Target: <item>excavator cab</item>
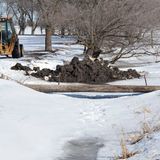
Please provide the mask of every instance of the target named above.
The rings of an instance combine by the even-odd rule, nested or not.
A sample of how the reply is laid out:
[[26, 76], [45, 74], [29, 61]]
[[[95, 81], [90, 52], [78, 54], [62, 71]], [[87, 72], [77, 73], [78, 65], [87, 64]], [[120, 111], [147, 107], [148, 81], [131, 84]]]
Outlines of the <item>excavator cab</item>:
[[6, 18], [0, 17], [0, 55], [12, 56], [14, 58], [19, 58], [23, 56], [23, 45], [21, 44], [19, 44], [19, 40], [14, 27], [12, 20], [12, 18]]

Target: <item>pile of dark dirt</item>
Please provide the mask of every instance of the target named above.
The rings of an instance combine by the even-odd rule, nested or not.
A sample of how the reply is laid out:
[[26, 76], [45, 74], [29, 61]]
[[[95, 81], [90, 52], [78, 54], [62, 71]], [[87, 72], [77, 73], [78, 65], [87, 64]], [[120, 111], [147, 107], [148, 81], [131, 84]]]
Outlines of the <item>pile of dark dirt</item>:
[[71, 60], [70, 64], [62, 65], [64, 66], [57, 65], [56, 70], [44, 69], [40, 70], [39, 68], [33, 68], [31, 73], [28, 72], [32, 70], [31, 69], [25, 66], [23, 66], [19, 64], [17, 64], [10, 69], [19, 70], [25, 70], [27, 75], [31, 75], [37, 78], [39, 78], [54, 82], [70, 82], [87, 83], [100, 84], [117, 80], [123, 80], [128, 79], [139, 78], [140, 74], [135, 70], [130, 69], [127, 71], [122, 71], [120, 70], [116, 67], [109, 67], [108, 62], [109, 61], [103, 61], [97, 60], [93, 61], [89, 59], [85, 59], [82, 61], [78, 61], [80, 60], [76, 57], [75, 57]]
[[16, 65], [11, 67], [12, 70], [20, 70], [27, 71], [31, 71], [31, 69], [29, 67], [21, 65], [22, 64], [18, 63]]

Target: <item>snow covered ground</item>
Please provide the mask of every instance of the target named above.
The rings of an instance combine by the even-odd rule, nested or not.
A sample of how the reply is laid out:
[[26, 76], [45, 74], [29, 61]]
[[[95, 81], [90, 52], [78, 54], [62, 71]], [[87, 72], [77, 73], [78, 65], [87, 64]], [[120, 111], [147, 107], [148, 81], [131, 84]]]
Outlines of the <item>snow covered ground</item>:
[[[114, 159], [122, 154], [121, 151], [120, 142], [123, 137], [124, 132], [126, 140], [129, 135], [135, 135], [142, 130], [143, 123], [146, 123], [153, 127], [160, 124], [160, 116], [159, 112], [160, 106], [160, 91], [138, 96], [126, 97], [114, 99], [96, 99], [76, 98], [63, 94], [48, 94], [40, 93], [24, 87], [14, 82], [4, 80], [0, 80], [0, 131], [0, 159], [7, 160], [58, 160], [83, 160], [95, 160], [97, 155], [97, 160], [107, 160]], [[139, 142], [133, 145], [126, 141], [129, 152], [137, 152], [139, 153], [131, 158], [133, 160], [155, 160], [160, 158], [160, 153], [159, 149], [160, 141], [160, 132], [158, 131], [149, 133]]]
[[[117, 160], [117, 157], [122, 155], [120, 142], [124, 139], [129, 152], [138, 153], [129, 159], [134, 160], [156, 160], [160, 159], [160, 151], [159, 147], [160, 143], [160, 91], [147, 94], [131, 96], [124, 96], [120, 98], [110, 99], [106, 98], [107, 93], [66, 93], [48, 94], [40, 93], [25, 87], [15, 82], [16, 81], [23, 83], [44, 83], [44, 81], [31, 77], [25, 76], [23, 71], [13, 71], [9, 68], [18, 62], [31, 67], [38, 66], [41, 68], [46, 68], [55, 69], [56, 65], [65, 63], [73, 58], [73, 56], [83, 57], [83, 46], [76, 44], [74, 38], [68, 37], [61, 38], [59, 37], [53, 37], [53, 46], [56, 50], [55, 54], [51, 54], [41, 51], [45, 48], [43, 44], [44, 40], [44, 36], [20, 36], [20, 41], [24, 44], [25, 50], [25, 57], [18, 59], [13, 59], [4, 57], [0, 57], [0, 73], [2, 77], [10, 80], [0, 80], [0, 159], [5, 160], [82, 160]], [[120, 61], [118, 64], [122, 69], [134, 68], [146, 75], [147, 79], [149, 85], [160, 85], [160, 63], [155, 63], [155, 57], [149, 56], [143, 56]], [[144, 78], [130, 80], [113, 82], [110, 84], [123, 84], [144, 85]], [[130, 144], [133, 142], [133, 136], [135, 138], [143, 136], [141, 140], [134, 144]], [[148, 131], [143, 133], [144, 129]]]

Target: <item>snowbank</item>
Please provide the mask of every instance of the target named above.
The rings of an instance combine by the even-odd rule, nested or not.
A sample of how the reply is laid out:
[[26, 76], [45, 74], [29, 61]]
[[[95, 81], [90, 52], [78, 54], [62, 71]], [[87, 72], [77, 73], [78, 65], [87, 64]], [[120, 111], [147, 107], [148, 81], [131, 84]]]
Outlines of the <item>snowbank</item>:
[[[116, 155], [120, 155], [120, 139], [122, 135], [122, 130], [127, 134], [141, 130], [141, 125], [144, 121], [145, 108], [151, 112], [145, 114], [145, 121], [154, 123], [158, 123], [160, 117], [159, 113], [160, 105], [160, 91], [142, 95], [140, 96], [126, 97], [114, 99], [86, 99], [73, 97], [61, 94], [45, 94], [37, 92], [10, 81], [0, 80], [0, 143], [0, 159], [7, 160], [50, 160], [63, 159], [67, 160], [68, 148], [65, 148], [70, 141], [70, 144], [77, 146], [76, 140], [83, 139], [83, 143], [81, 142], [79, 146], [83, 147], [87, 145], [82, 145], [85, 141], [90, 144], [93, 144], [93, 140], [88, 142], [88, 139], [94, 139], [94, 144], [100, 143], [105, 145], [98, 154], [98, 160], [113, 158]], [[143, 140], [137, 144], [132, 146], [128, 145], [130, 150], [140, 150], [141, 152], [131, 159], [152, 159], [153, 155], [157, 158], [159, 152], [159, 148], [154, 146], [160, 144], [160, 134], [158, 132], [151, 135], [152, 139]], [[86, 154], [98, 151], [94, 149], [87, 150]], [[81, 153], [78, 153], [84, 157], [84, 150], [80, 148]], [[73, 147], [72, 151], [77, 152], [76, 148]], [[75, 154], [68, 153], [70, 156]]]

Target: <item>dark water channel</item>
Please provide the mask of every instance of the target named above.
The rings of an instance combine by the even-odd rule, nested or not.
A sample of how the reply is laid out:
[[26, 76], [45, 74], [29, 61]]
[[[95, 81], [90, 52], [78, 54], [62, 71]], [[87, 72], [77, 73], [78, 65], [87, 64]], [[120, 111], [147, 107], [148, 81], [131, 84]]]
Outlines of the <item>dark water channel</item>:
[[88, 94], [74, 93], [67, 93], [63, 94], [63, 95], [74, 98], [87, 99], [112, 99], [116, 98], [127, 97], [136, 96], [144, 94], [145, 93], [117, 93], [115, 94], [116, 93], [111, 93], [105, 94], [107, 93], [102, 94], [104, 93], [100, 94], [91, 94], [91, 96], [88, 92]]

